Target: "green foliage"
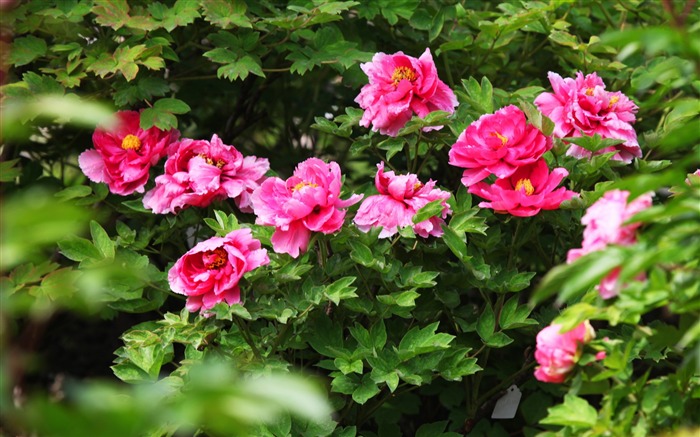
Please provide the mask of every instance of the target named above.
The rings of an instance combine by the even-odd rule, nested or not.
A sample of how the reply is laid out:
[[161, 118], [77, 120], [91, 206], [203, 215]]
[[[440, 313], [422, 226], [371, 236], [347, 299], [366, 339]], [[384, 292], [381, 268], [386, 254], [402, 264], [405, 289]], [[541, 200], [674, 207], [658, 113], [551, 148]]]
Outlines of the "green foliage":
[[[0, 296], [0, 406], [9, 432], [19, 435], [190, 435], [332, 436], [577, 435], [659, 435], [697, 431], [700, 408], [700, 193], [698, 180], [684, 181], [700, 164], [698, 11], [663, 2], [634, 0], [558, 1], [291, 0], [286, 2], [201, 0], [119, 1], [20, 1], [1, 12], [1, 24], [14, 35], [7, 52], [2, 105]], [[271, 251], [272, 231], [228, 201], [158, 216], [143, 207], [142, 193], [120, 198], [101, 184], [88, 182], [78, 167], [78, 155], [91, 147], [91, 130], [112, 123], [114, 109], [141, 110], [141, 128], [179, 129], [183, 137], [208, 140], [214, 133], [243, 153], [270, 159], [270, 175], [288, 176], [300, 161], [312, 155], [341, 164], [345, 193], [376, 194], [372, 181], [378, 161], [398, 174], [413, 173], [453, 193], [442, 237], [421, 238], [408, 226], [386, 240], [376, 228], [365, 234], [349, 223], [358, 206], [350, 208], [344, 228], [332, 235], [313, 235], [308, 252], [295, 259]], [[530, 123], [549, 136], [555, 126], [532, 102], [542, 91], [551, 91], [547, 72], [571, 78], [577, 71], [599, 73], [608, 90], [625, 92], [639, 107], [635, 127], [644, 156], [625, 166], [608, 153], [581, 160], [565, 154], [570, 143], [595, 152], [620, 142], [595, 135], [556, 139], [546, 162], [569, 171], [564, 185], [581, 194], [558, 209], [524, 219], [483, 209], [461, 184], [461, 170], [447, 165], [449, 148], [472, 121], [512, 103], [522, 109]], [[24, 401], [10, 393], [41, 370], [17, 364], [26, 334], [54, 328], [52, 317], [67, 313], [107, 320], [132, 320], [121, 335], [111, 372], [130, 386], [91, 382], [75, 383], [60, 402], [43, 386]], [[430, 46], [440, 78], [456, 93], [460, 104], [454, 114], [438, 111], [409, 120], [396, 137], [385, 137], [360, 125], [363, 113], [354, 100], [367, 79], [360, 66], [378, 52], [420, 55]], [[269, 252], [270, 264], [247, 273], [240, 282], [242, 302], [234, 305], [219, 303], [207, 317], [184, 310], [184, 297], [171, 291], [167, 276], [171, 265], [197, 242], [247, 227]], [[630, 219], [642, 223], [634, 246], [611, 246], [566, 264], [567, 250], [581, 246], [581, 217], [593, 202], [615, 187], [636, 196], [654, 191], [654, 206]], [[553, 321], [570, 329], [590, 319], [598, 336], [582, 350], [578, 365], [561, 386], [541, 384], [532, 377], [536, 332]], [[512, 383], [524, 393], [513, 421], [489, 419], [494, 403]], [[602, 278], [618, 267], [622, 286], [618, 297], [604, 301], [595, 288]], [[423, 206], [412, 219], [416, 224], [443, 214], [441, 200]], [[163, 162], [152, 168], [149, 189]]]

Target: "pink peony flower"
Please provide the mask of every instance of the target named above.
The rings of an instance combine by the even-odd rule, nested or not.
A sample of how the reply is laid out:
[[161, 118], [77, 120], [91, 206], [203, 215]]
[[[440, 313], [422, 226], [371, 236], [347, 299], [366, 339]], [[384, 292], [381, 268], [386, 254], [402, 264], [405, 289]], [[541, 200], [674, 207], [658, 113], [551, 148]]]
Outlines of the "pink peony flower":
[[165, 174], [157, 177], [155, 188], [147, 192], [143, 200], [144, 207], [150, 209], [156, 214], [175, 213], [188, 206], [204, 207], [216, 200], [232, 198], [242, 212], [252, 212], [250, 197], [253, 191], [260, 186], [269, 167], [268, 159], [251, 156], [245, 157], [234, 147], [223, 144], [217, 135], [213, 135], [212, 141], [185, 139], [174, 145], [171, 154], [165, 164]]
[[498, 213], [509, 213], [515, 216], [523, 217], [534, 216], [542, 210], [556, 210], [564, 200], [570, 199], [578, 194], [563, 187], [555, 189], [564, 177], [568, 175], [568, 171], [563, 168], [556, 168], [550, 173], [547, 165], [543, 158], [534, 163], [519, 168], [509, 177], [502, 179], [497, 179], [491, 186], [484, 182], [479, 182], [469, 187], [468, 192], [479, 196], [491, 202], [479, 202], [480, 207], [493, 209]]
[[[628, 204], [627, 200], [630, 193], [626, 191], [612, 190], [607, 192], [597, 201], [588, 208], [581, 221], [585, 225], [583, 236], [582, 248], [568, 250], [567, 263], [571, 263], [580, 257], [589, 253], [601, 250], [611, 244], [624, 245], [633, 245], [636, 241], [636, 231], [642, 224], [638, 222], [625, 224], [630, 218], [639, 212], [650, 207], [653, 199], [649, 193], [638, 197]], [[615, 296], [619, 293], [621, 286], [618, 280], [621, 268], [616, 267], [605, 277], [597, 287], [602, 298], [607, 299]], [[644, 274], [637, 276], [637, 280], [644, 280]]]
[[111, 192], [120, 195], [127, 195], [136, 192], [142, 193], [149, 177], [149, 169], [161, 159], [166, 154], [168, 146], [173, 142], [177, 141], [179, 134], [178, 130], [163, 131], [155, 127], [144, 130], [140, 128], [140, 113], [133, 111], [119, 111], [117, 115], [118, 121], [116, 127], [108, 131], [102, 128], [96, 129], [92, 137], [94, 148], [83, 152], [79, 157], [79, 165], [81, 169], [90, 180], [94, 182], [107, 183]]
[[[640, 158], [642, 154], [637, 141], [637, 136], [631, 124], [635, 121], [636, 104], [620, 92], [606, 92], [604, 82], [594, 73], [584, 76], [580, 71], [575, 78], [564, 78], [551, 71], [548, 75], [554, 93], [542, 93], [535, 99], [535, 103], [543, 114], [549, 117], [555, 124], [553, 135], [560, 138], [599, 134], [603, 138], [626, 140], [623, 144], [607, 147], [595, 153], [617, 152], [611, 159], [630, 163], [634, 157]], [[566, 154], [579, 158], [590, 157], [593, 153], [576, 145], [571, 145]]]
[[360, 200], [363, 195], [353, 195], [347, 200], [340, 200], [341, 182], [340, 167], [334, 161], [328, 164], [318, 158], [309, 158], [298, 165], [292, 176], [285, 181], [276, 177], [267, 179], [252, 195], [251, 199], [254, 211], [257, 216], [256, 224], [275, 226], [275, 231], [271, 239], [274, 251], [278, 253], [287, 253], [295, 258], [308, 249], [311, 232], [333, 233], [341, 228], [346, 213], [344, 209]]
[[558, 324], [552, 324], [539, 332], [536, 338], [536, 345], [535, 358], [539, 365], [533, 373], [537, 380], [550, 383], [562, 383], [581, 356], [581, 346], [595, 338], [595, 332], [588, 321], [584, 321], [572, 330], [564, 333], [560, 332], [562, 327]]
[[242, 228], [231, 232], [224, 237], [214, 237], [199, 243], [180, 258], [175, 263], [168, 273], [168, 278], [171, 288], [174, 292], [188, 296], [185, 308], [192, 312], [200, 310], [204, 313], [220, 302], [225, 302], [230, 305], [240, 302], [240, 293], [239, 282], [245, 273], [270, 262], [266, 250], [261, 248], [261, 243], [252, 237], [250, 229]]
[[521, 166], [533, 163], [541, 158], [543, 154], [552, 148], [552, 140], [526, 121], [525, 115], [518, 107], [511, 105], [498, 110], [493, 114], [485, 114], [463, 131], [449, 152], [449, 164], [467, 169], [463, 172], [462, 183], [467, 187], [493, 174], [500, 178], [505, 178], [511, 175]]
[[[361, 64], [362, 70], [368, 75], [369, 83], [363, 87], [355, 100], [365, 112], [359, 124], [367, 128], [371, 124], [373, 130], [389, 136], [396, 136], [398, 132], [411, 118], [414, 113], [423, 118], [431, 112], [440, 110], [452, 113], [458, 104], [456, 97], [450, 88], [438, 78], [436, 68], [430, 50], [426, 49], [419, 59], [405, 55], [401, 52], [389, 55], [380, 52], [375, 54], [371, 62]], [[443, 126], [424, 127], [425, 131], [439, 129]]]
[[[378, 171], [375, 177], [375, 185], [380, 194], [370, 196], [363, 201], [354, 219], [355, 225], [365, 233], [372, 227], [382, 226], [379, 238], [387, 238], [397, 233], [399, 227], [411, 226], [417, 234], [423, 237], [434, 236], [438, 237], [443, 234], [442, 227], [444, 220], [451, 210], [446, 201], [450, 196], [449, 192], [434, 188], [435, 181], [429, 180], [425, 185], [420, 182], [415, 174], [400, 175], [396, 176], [393, 171], [384, 172], [384, 162], [377, 164]], [[418, 210], [430, 202], [440, 199], [443, 207], [441, 216], [435, 216], [416, 224], [413, 223], [413, 218]]]

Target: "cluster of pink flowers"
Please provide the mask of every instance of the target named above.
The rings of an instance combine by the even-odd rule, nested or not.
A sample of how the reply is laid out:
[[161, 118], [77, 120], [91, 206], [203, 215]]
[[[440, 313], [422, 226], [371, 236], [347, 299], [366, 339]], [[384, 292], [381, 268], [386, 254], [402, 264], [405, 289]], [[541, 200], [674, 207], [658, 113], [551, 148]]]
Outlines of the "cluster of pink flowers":
[[[642, 156], [635, 131], [631, 124], [635, 122], [635, 113], [638, 107], [630, 99], [620, 92], [606, 91], [604, 81], [594, 73], [585, 76], [579, 71], [575, 78], [564, 78], [551, 71], [548, 76], [554, 92], [541, 94], [535, 99], [535, 103], [541, 112], [555, 123], [554, 135], [559, 138], [599, 135], [603, 138], [624, 140], [624, 143], [599, 150], [596, 154], [616, 152], [612, 159], [630, 163], [633, 158]], [[590, 157], [593, 153], [576, 145], [570, 145], [566, 153], [579, 158]]]
[[[438, 78], [437, 71], [430, 50], [426, 49], [424, 53], [417, 59], [400, 52], [391, 55], [376, 53], [371, 61], [360, 66], [369, 78], [369, 83], [363, 87], [355, 100], [365, 111], [359, 125], [366, 127], [372, 126], [372, 130], [395, 137], [415, 113], [422, 118], [431, 112], [438, 110], [453, 113], [458, 103], [455, 95], [451, 89]], [[441, 129], [441, 126], [426, 127], [425, 130]]]
[[[587, 320], [567, 332], [561, 333], [562, 326], [558, 324], [551, 324], [540, 331], [536, 337], [536, 344], [535, 359], [539, 365], [533, 374], [539, 381], [551, 383], [560, 383], [564, 381], [580, 358], [583, 346], [595, 338], [595, 331]], [[596, 359], [602, 359], [606, 356], [603, 351], [596, 355]]]
[[174, 151], [168, 158], [165, 164], [165, 173], [155, 179], [156, 187], [145, 194], [143, 201], [144, 206], [156, 213], [176, 213], [183, 208], [188, 206], [205, 207], [214, 201], [229, 198], [233, 199], [240, 210], [244, 212], [252, 212], [250, 197], [253, 191], [260, 186], [269, 168], [268, 159], [251, 156], [245, 157], [234, 147], [223, 144], [217, 135], [213, 135], [211, 141], [186, 139], [172, 145]]
[[[444, 219], [452, 212], [446, 202], [451, 193], [435, 188], [435, 181], [430, 180], [425, 184], [421, 183], [416, 174], [395, 175], [393, 171], [384, 172], [384, 163], [380, 163], [375, 178], [375, 184], [379, 194], [370, 196], [363, 201], [353, 221], [360, 231], [366, 232], [372, 227], [383, 227], [378, 238], [387, 238], [397, 233], [399, 228], [411, 226], [417, 234], [423, 237], [434, 236], [438, 237], [443, 235], [442, 226]], [[431, 202], [439, 199], [441, 200], [442, 209], [441, 214], [414, 224], [413, 219], [419, 209]]]
[[[639, 212], [650, 207], [652, 203], [652, 198], [650, 194], [645, 194], [640, 196], [628, 203], [629, 191], [612, 190], [605, 193], [603, 197], [590, 206], [580, 222], [585, 225], [583, 236], [582, 248], [568, 250], [567, 262], [571, 263], [580, 257], [589, 253], [601, 250], [612, 244], [626, 246], [636, 243], [636, 231], [642, 224], [638, 222], [627, 223], [630, 218]], [[621, 285], [618, 280], [621, 268], [617, 266], [605, 277], [597, 287], [602, 298], [606, 299], [611, 298], [619, 294]], [[640, 280], [644, 279], [644, 274], [636, 279]]]
[[[516, 216], [524, 217], [536, 215], [541, 209], [548, 210], [557, 209], [564, 200], [568, 200], [577, 194], [562, 187], [557, 189], [558, 184], [569, 174], [565, 168], [556, 168], [551, 173], [542, 155], [552, 148], [552, 139], [527, 122], [524, 113], [518, 108], [512, 105], [503, 108], [492, 114], [483, 115], [463, 131], [449, 152], [449, 164], [464, 168], [462, 183], [468, 187], [468, 191], [490, 201], [479, 203], [480, 207], [493, 209], [499, 213], [509, 213]], [[494, 184], [486, 184], [483, 179], [493, 174], [497, 178]]]
[[310, 158], [298, 165], [292, 176], [286, 180], [275, 177], [267, 179], [253, 194], [251, 199], [256, 216], [256, 223], [276, 227], [271, 240], [276, 253], [289, 253], [293, 258], [307, 250], [312, 231], [327, 234], [334, 233], [342, 227], [346, 213], [345, 209], [361, 200], [362, 195], [353, 195], [347, 200], [340, 200], [341, 182], [340, 166], [334, 162], [328, 164], [318, 158]]

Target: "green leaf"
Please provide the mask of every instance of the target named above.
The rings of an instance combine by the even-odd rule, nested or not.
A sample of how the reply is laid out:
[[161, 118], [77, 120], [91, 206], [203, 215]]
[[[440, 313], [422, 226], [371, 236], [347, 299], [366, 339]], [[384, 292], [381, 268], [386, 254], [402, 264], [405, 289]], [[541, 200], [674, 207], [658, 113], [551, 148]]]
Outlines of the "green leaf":
[[70, 236], [57, 243], [63, 255], [74, 261], [81, 262], [87, 260], [97, 260], [102, 258], [101, 252], [88, 240], [77, 236]]
[[422, 329], [417, 326], [414, 327], [405, 334], [398, 347], [399, 358], [404, 361], [421, 354], [448, 348], [450, 344], [455, 337], [452, 335], [444, 333], [435, 333], [440, 322], [435, 322]]
[[598, 134], [594, 134], [592, 137], [585, 135], [578, 137], [567, 137], [562, 139], [565, 141], [577, 145], [589, 151], [596, 152], [605, 148], [608, 147], [624, 143], [624, 139], [603, 138]]
[[430, 202], [425, 205], [418, 210], [412, 219], [414, 224], [420, 223], [433, 217], [441, 214], [444, 209], [443, 202], [445, 201], [442, 199], [437, 199]]
[[54, 196], [62, 200], [68, 200], [76, 198], [83, 198], [93, 193], [91, 187], [83, 185], [79, 185], [75, 186], [68, 187], [54, 194]]
[[586, 400], [571, 394], [567, 394], [564, 399], [564, 403], [547, 409], [549, 415], [539, 422], [544, 424], [591, 428], [596, 424], [598, 415], [596, 409], [589, 404]]
[[29, 36], [16, 38], [12, 44], [12, 48], [9, 52], [9, 62], [15, 66], [20, 66], [28, 64], [40, 57], [45, 55], [48, 49], [45, 40], [36, 37], [31, 35], [27, 35]]
[[372, 266], [375, 261], [374, 256], [371, 251], [367, 246], [360, 242], [356, 240], [351, 240], [347, 243], [349, 243], [351, 250], [350, 256], [352, 260], [366, 267]]
[[90, 223], [90, 230], [94, 245], [101, 252], [102, 256], [106, 259], [114, 259], [115, 253], [114, 242], [112, 241], [107, 233], [98, 222], [91, 220]]
[[355, 291], [358, 287], [349, 287], [356, 279], [356, 277], [343, 277], [325, 288], [325, 294], [334, 304], [338, 305], [341, 300], [358, 297]]
[[245, 15], [247, 7], [246, 3], [242, 1], [212, 0], [204, 0], [200, 2], [203, 10], [205, 20], [218, 27], [225, 29], [233, 26], [251, 28], [250, 19]]
[[154, 108], [160, 111], [163, 111], [175, 114], [183, 114], [188, 113], [191, 109], [186, 103], [178, 99], [172, 98], [163, 98], [155, 102]]
[[344, 374], [355, 373], [362, 375], [363, 373], [363, 365], [362, 360], [357, 360], [347, 359], [340, 357], [342, 358], [336, 358], [334, 361], [335, 366]]
[[488, 338], [485, 342], [486, 345], [493, 348], [500, 348], [505, 346], [513, 342], [514, 340], [503, 332], [496, 332]]
[[381, 391], [377, 385], [371, 378], [369, 374], [365, 374], [363, 378], [359, 387], [358, 387], [353, 391], [352, 396], [353, 400], [357, 403], [361, 405], [365, 404], [368, 400], [377, 395]]
[[176, 128], [178, 124], [177, 119], [172, 113], [162, 111], [154, 107], [145, 109], [141, 113], [140, 125], [142, 129], [146, 130], [154, 126], [162, 130], [168, 130]]
[[477, 332], [483, 341], [487, 341], [493, 334], [495, 330], [496, 324], [495, 315], [493, 310], [491, 306], [487, 303], [478, 319], [476, 327]]
[[[21, 160], [17, 159], [0, 162], [0, 182], [13, 182], [17, 177], [21, 175], [22, 169], [14, 166]], [[60, 193], [56, 193], [57, 195]]]
[[462, 231], [456, 231], [444, 223], [442, 226], [444, 233], [442, 238], [445, 243], [456, 256], [460, 260], [463, 262], [467, 262], [470, 258], [467, 253], [467, 247], [465, 239], [465, 233]]
[[262, 69], [260, 60], [249, 55], [245, 55], [233, 63], [220, 67], [217, 71], [217, 76], [226, 78], [232, 81], [240, 78], [242, 80], [246, 79], [250, 73], [254, 74], [260, 77], [266, 77]]
[[109, 27], [116, 30], [126, 25], [129, 19], [129, 6], [127, 0], [109, 0], [111, 1], [95, 2], [95, 6], [92, 8], [91, 12], [96, 15], [95, 21], [99, 24]]
[[530, 325], [536, 325], [538, 321], [531, 319], [527, 319], [532, 309], [526, 305], [518, 305], [519, 301], [518, 296], [514, 296], [505, 302], [500, 314], [499, 325], [502, 329], [512, 329]]

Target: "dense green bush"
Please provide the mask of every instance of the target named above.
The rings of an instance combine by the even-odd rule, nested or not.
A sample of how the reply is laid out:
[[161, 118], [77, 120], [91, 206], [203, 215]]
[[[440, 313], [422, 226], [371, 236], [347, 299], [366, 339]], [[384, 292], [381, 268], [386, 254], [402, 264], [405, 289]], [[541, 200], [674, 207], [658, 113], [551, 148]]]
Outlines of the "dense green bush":
[[[361, 436], [650, 435], [698, 431], [700, 415], [700, 187], [690, 174], [700, 167], [700, 22], [695, 2], [627, 0], [322, 1], [182, 0], [144, 1], [32, 0], [2, 3], [3, 54], [2, 119], [2, 293], [0, 303], [3, 430], [14, 435], [308, 435]], [[421, 238], [410, 226], [382, 240], [378, 230], [362, 233], [351, 221], [359, 206], [351, 206], [340, 231], [313, 235], [308, 251], [296, 258], [272, 251], [272, 230], [228, 200], [169, 214], [154, 214], [142, 205], [143, 194], [118, 195], [83, 175], [77, 157], [92, 146], [93, 128], [111, 123], [116, 110], [140, 110], [140, 128], [178, 129], [182, 138], [209, 140], [215, 134], [244, 155], [269, 159], [269, 175], [287, 179], [299, 163], [313, 156], [341, 165], [344, 199], [355, 193], [372, 196], [377, 162], [400, 174], [413, 173], [449, 192], [450, 213], [441, 237]], [[534, 98], [551, 89], [548, 72], [571, 78], [579, 71], [603, 78], [608, 91], [624, 93], [639, 106], [634, 127], [643, 156], [626, 165], [607, 152], [583, 160], [564, 154], [570, 145], [556, 137], [546, 163], [569, 171], [563, 185], [581, 195], [530, 218], [486, 210], [460, 181], [463, 169], [449, 164], [449, 150], [469, 124], [508, 105], [518, 105], [532, 125], [551, 136], [555, 124], [536, 109]], [[67, 313], [111, 321], [125, 313], [143, 315], [123, 335], [112, 369], [119, 380], [75, 383], [60, 401], [45, 388], [22, 397], [26, 378], [37, 374], [23, 361], [31, 350], [26, 334], [49, 327], [54, 315]], [[386, 136], [359, 125], [363, 112], [354, 101], [369, 78], [359, 67], [379, 52], [419, 56], [430, 47], [440, 79], [458, 96], [457, 111], [412, 118], [396, 136]], [[200, 241], [248, 228], [267, 250], [269, 263], [247, 273], [241, 282], [241, 304], [217, 304], [208, 317], [186, 311], [184, 297], [172, 291], [166, 274], [177, 260]], [[653, 205], [633, 218], [641, 224], [634, 245], [613, 245], [567, 264], [567, 251], [582, 247], [582, 216], [592, 204], [613, 189], [630, 191], [630, 199], [653, 191]], [[534, 379], [536, 334], [553, 321], [570, 329], [589, 319], [596, 332], [563, 384], [547, 384]], [[495, 404], [513, 384], [523, 393], [514, 419], [491, 419]], [[595, 286], [617, 266], [623, 290], [613, 299], [602, 299]], [[593, 152], [618, 141], [586, 136], [573, 142]], [[440, 214], [444, 205], [433, 201], [418, 211], [414, 224]], [[163, 171], [163, 160], [151, 168], [147, 191]]]

